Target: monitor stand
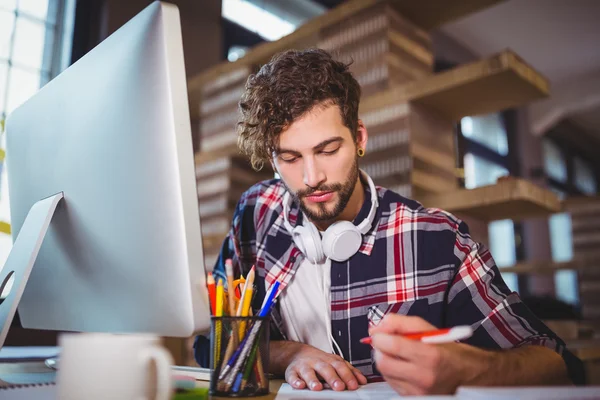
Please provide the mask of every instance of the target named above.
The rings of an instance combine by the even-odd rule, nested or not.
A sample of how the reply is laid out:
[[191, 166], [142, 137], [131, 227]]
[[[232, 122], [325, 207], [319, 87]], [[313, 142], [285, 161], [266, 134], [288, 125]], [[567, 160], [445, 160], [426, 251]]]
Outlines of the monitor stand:
[[12, 249], [4, 266], [0, 271], [0, 293], [1, 295], [10, 279], [14, 277], [12, 288], [8, 295], [0, 305], [0, 349], [3, 345], [30, 275], [52, 218], [59, 203], [65, 194], [61, 192], [36, 202], [29, 211], [18, 235], [14, 241]]

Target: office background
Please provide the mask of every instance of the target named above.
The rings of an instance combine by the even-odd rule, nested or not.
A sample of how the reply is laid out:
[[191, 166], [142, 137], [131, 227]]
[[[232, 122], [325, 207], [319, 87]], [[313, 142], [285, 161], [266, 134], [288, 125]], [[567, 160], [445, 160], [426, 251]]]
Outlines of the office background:
[[[522, 213], [519, 204], [506, 206], [493, 219], [459, 208], [458, 214], [469, 222], [475, 237], [489, 246], [509, 286], [520, 293], [533, 310], [569, 340], [593, 340], [600, 329], [600, 263], [594, 263], [600, 254], [600, 201], [597, 197], [600, 168], [600, 53], [596, 44], [600, 38], [600, 2], [589, 0], [545, 0], [465, 1], [457, 6], [434, 0], [423, 1], [421, 6], [409, 6], [410, 1], [396, 0], [175, 0], [180, 9], [197, 168], [200, 207], [207, 267], [211, 267], [228, 224], [236, 194], [257, 181], [271, 176], [272, 171], [253, 172], [231, 151], [235, 106], [244, 79], [277, 49], [321, 44], [355, 60], [355, 71], [365, 90], [365, 107], [377, 108], [378, 95], [414, 81], [421, 81], [477, 62], [493, 67], [497, 54], [516, 55], [515, 70], [525, 65], [550, 85], [548, 96], [534, 78], [511, 81], [511, 92], [496, 85], [497, 93], [486, 91], [486, 98], [507, 97], [508, 108], [482, 107], [488, 112], [451, 118], [439, 117], [440, 112], [423, 111], [421, 118], [437, 120], [449, 147], [437, 149], [452, 164], [432, 165], [427, 155], [410, 150], [400, 158], [385, 158], [386, 151], [418, 142], [416, 133], [406, 129], [378, 130], [378, 115], [371, 118], [374, 123], [369, 152], [383, 156], [384, 161], [365, 161], [364, 168], [377, 177], [376, 182], [437, 206], [432, 196], [496, 184], [499, 177], [508, 175], [525, 179], [555, 195], [560, 208], [536, 204], [536, 213]], [[150, 0], [0, 0], [0, 121], [45, 84], [148, 5]], [[2, 170], [0, 181], [0, 263], [5, 261], [11, 246], [6, 170]], [[453, 94], [457, 103], [472, 104], [485, 101], [459, 87]], [[417, 114], [437, 101], [434, 95], [407, 102]], [[436, 191], [436, 177], [451, 178], [451, 185]], [[600, 347], [594, 341], [585, 344], [594, 351], [600, 354]], [[519, 91], [535, 94], [511, 99]], [[474, 211], [482, 208], [464, 198]], [[385, 104], [381, 109], [394, 110], [395, 104]]]

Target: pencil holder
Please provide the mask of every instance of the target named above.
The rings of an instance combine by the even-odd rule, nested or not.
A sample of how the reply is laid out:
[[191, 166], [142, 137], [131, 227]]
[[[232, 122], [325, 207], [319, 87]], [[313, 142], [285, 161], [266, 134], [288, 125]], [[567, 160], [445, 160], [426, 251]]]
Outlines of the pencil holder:
[[212, 317], [210, 341], [211, 350], [210, 363], [211, 374], [210, 379], [210, 394], [215, 396], [232, 397], [248, 397], [269, 394], [269, 381], [267, 376], [269, 355], [269, 317]]

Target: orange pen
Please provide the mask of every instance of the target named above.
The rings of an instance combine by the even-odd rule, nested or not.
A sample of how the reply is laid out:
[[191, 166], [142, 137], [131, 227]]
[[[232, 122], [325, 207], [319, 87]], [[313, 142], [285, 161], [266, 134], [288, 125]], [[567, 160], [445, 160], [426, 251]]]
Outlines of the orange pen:
[[[457, 326], [457, 327], [441, 329], [416, 333], [405, 334], [401, 335], [405, 338], [413, 340], [417, 340], [426, 343], [447, 343], [466, 339], [472, 336], [473, 332], [471, 326]], [[362, 344], [372, 345], [372, 337], [367, 337], [359, 340]]]

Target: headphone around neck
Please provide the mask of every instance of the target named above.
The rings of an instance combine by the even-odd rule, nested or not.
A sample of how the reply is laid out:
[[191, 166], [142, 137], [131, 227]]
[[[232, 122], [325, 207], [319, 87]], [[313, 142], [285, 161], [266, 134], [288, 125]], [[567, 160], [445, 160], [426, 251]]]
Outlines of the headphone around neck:
[[288, 231], [292, 236], [294, 242], [299, 249], [311, 263], [318, 264], [324, 262], [326, 258], [339, 262], [346, 261], [351, 257], [360, 249], [362, 242], [362, 236], [371, 230], [378, 205], [378, 198], [376, 189], [372, 180], [362, 169], [361, 172], [366, 178], [371, 192], [371, 207], [368, 216], [357, 226], [349, 221], [338, 221], [329, 226], [324, 233], [322, 238], [316, 226], [304, 215], [303, 217], [304, 224], [292, 227], [288, 220], [289, 208], [292, 201], [290, 193], [286, 191], [283, 200], [284, 225]]

